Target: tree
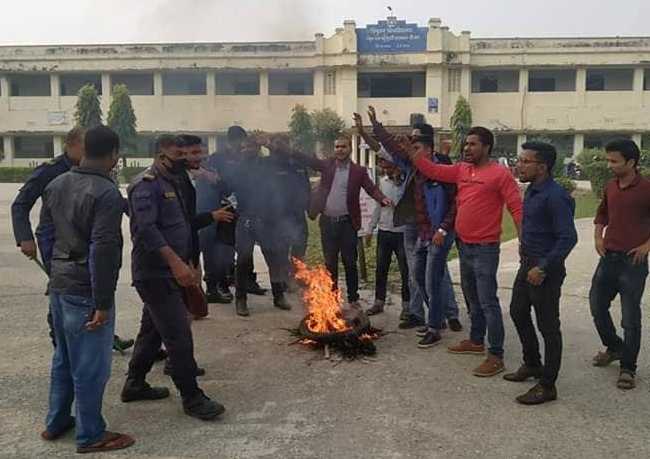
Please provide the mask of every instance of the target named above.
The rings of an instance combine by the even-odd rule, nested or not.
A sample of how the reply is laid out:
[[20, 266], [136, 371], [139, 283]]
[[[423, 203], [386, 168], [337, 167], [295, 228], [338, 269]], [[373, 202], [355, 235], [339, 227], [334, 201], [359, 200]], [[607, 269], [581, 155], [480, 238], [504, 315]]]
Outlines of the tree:
[[137, 121], [126, 85], [120, 84], [113, 87], [111, 103], [107, 119], [108, 126], [116, 132], [120, 139], [121, 148], [126, 152], [130, 153], [135, 152], [137, 145], [137, 133], [136, 129]]
[[297, 104], [293, 109], [289, 125], [290, 133], [292, 140], [299, 149], [307, 153], [312, 153], [314, 150], [314, 143], [315, 145], [312, 117], [303, 105]]
[[312, 115], [314, 134], [315, 140], [319, 142], [326, 152], [331, 152], [337, 136], [342, 132], [345, 127], [345, 122], [338, 114], [329, 108], [324, 108], [326, 109], [314, 111]]
[[464, 145], [466, 135], [472, 125], [472, 114], [470, 104], [463, 96], [459, 96], [455, 106], [455, 109], [450, 121], [452, 133], [452, 154], [459, 155]]
[[96, 88], [91, 84], [86, 84], [79, 90], [74, 118], [77, 126], [87, 129], [95, 127], [102, 124], [102, 113], [98, 94]]

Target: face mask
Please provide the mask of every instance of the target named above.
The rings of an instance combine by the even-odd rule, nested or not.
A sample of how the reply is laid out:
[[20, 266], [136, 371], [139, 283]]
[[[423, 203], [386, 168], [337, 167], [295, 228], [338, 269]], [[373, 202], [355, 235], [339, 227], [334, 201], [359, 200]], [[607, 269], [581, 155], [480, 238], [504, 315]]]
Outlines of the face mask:
[[188, 167], [187, 159], [171, 159], [169, 156], [165, 155], [163, 157], [167, 159], [170, 164], [167, 168], [170, 173], [175, 175], [180, 174], [186, 171]]

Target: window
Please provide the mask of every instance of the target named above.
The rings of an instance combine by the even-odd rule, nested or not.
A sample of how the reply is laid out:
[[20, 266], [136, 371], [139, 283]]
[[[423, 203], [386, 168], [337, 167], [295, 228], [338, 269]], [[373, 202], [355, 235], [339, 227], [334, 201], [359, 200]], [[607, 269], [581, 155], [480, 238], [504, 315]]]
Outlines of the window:
[[453, 69], [449, 69], [448, 76], [448, 91], [451, 92], [456, 93], [460, 92], [461, 85], [462, 69], [455, 69], [451, 68]]
[[258, 72], [225, 72], [216, 74], [216, 95], [260, 95], [260, 78]]
[[0, 136], [0, 161], [4, 160], [4, 138]]
[[627, 139], [631, 139], [631, 136], [628, 134], [621, 134], [614, 133], [610, 134], [601, 134], [585, 135], [584, 140], [584, 149], [603, 149], [607, 144], [613, 140], [623, 138]]
[[650, 150], [650, 134], [646, 134], [642, 135], [640, 148], [644, 150]]
[[634, 69], [587, 69], [586, 86], [586, 91], [633, 91]]
[[13, 75], [9, 76], [10, 94], [13, 97], [50, 97], [51, 93], [50, 76], [46, 74], [26, 74], [24, 75]]
[[425, 97], [425, 72], [405, 72], [403, 73], [360, 73], [358, 76], [358, 97], [387, 98]]
[[143, 96], [154, 95], [154, 81], [152, 73], [117, 73], [111, 75], [111, 87], [120, 84], [126, 85], [130, 96]]
[[500, 70], [496, 71], [472, 71], [472, 92], [477, 93], [517, 92], [519, 91], [519, 71], [513, 70]]
[[537, 141], [551, 143], [556, 149], [558, 156], [570, 157], [573, 156], [574, 139], [574, 135], [558, 134], [527, 134], [527, 141]]
[[169, 95], [173, 96], [178, 95], [203, 95], [207, 94], [206, 73], [200, 72], [191, 72], [170, 72], [163, 74], [163, 95]]
[[273, 71], [269, 72], [269, 95], [313, 95], [313, 72]]
[[15, 136], [14, 140], [15, 158], [48, 158], [53, 157], [54, 148], [52, 136], [36, 135], [27, 135], [23, 136]]
[[60, 92], [61, 96], [77, 96], [78, 92], [84, 85], [90, 84], [94, 86], [100, 96], [102, 93], [101, 74], [83, 74], [61, 74], [60, 79]]
[[529, 70], [528, 90], [531, 92], [552, 92], [575, 91], [576, 87], [576, 71], [571, 69], [564, 70]]
[[324, 95], [336, 95], [336, 71], [325, 72], [324, 89]]
[[644, 86], [644, 91], [650, 91], [650, 69], [645, 69], [644, 72], [644, 81], [643, 88]]
[[495, 135], [495, 143], [492, 154], [492, 157], [497, 158], [503, 157], [508, 158], [516, 158], [518, 154], [519, 149], [518, 140], [518, 136], [510, 134]]

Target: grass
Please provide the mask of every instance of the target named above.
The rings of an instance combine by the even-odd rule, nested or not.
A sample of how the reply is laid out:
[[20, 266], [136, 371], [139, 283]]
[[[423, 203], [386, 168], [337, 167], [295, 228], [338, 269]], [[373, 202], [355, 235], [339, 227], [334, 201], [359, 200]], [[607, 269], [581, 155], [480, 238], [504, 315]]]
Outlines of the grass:
[[[323, 264], [323, 259], [320, 238], [320, 230], [317, 221], [313, 221], [309, 220], [309, 234], [307, 254], [307, 261], [310, 265]], [[575, 219], [586, 218], [594, 216], [600, 200], [590, 192], [580, 192], [578, 191], [574, 193], [576, 204]], [[365, 247], [365, 254], [367, 270], [367, 281], [360, 280], [362, 287], [365, 281], [369, 287], [374, 284], [376, 261], [376, 237], [373, 236], [370, 246]], [[502, 234], [501, 239], [503, 243], [517, 237], [515, 227], [511, 217], [505, 209], [502, 224]], [[399, 274], [397, 264], [393, 259], [389, 276], [392, 284], [399, 283]], [[449, 255], [449, 260], [457, 257], [455, 244]], [[339, 267], [339, 273], [343, 273], [343, 268], [341, 264]]]

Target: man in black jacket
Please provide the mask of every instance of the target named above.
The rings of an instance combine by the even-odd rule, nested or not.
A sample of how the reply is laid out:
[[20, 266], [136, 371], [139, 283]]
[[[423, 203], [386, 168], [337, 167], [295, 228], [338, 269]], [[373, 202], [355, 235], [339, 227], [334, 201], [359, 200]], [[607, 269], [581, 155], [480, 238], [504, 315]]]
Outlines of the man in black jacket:
[[[107, 451], [131, 446], [135, 441], [127, 435], [108, 432], [101, 411], [104, 388], [109, 378], [111, 365], [111, 350], [115, 320], [114, 296], [122, 260], [122, 244], [121, 224], [123, 209], [123, 198], [117, 186], [108, 175], [118, 161], [119, 137], [107, 127], [100, 126], [87, 132], [85, 140], [86, 155], [80, 166], [54, 179], [46, 188], [43, 195], [43, 224], [51, 225], [56, 236], [52, 249], [49, 286], [50, 302], [56, 345], [52, 362], [51, 381], [46, 429], [41, 435], [44, 440], [54, 440], [74, 426], [76, 431], [77, 452]], [[72, 401], [76, 403], [76, 419], [71, 416]]]

